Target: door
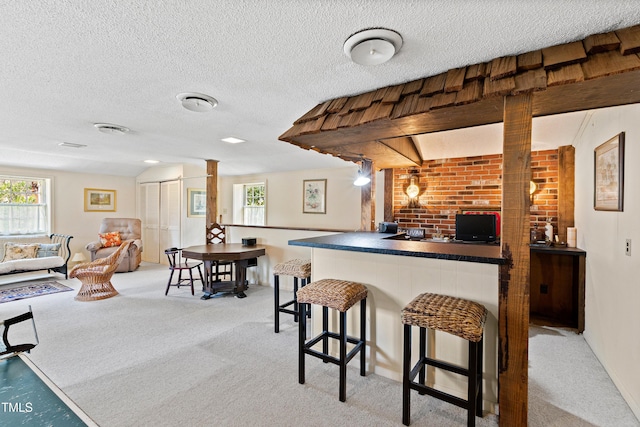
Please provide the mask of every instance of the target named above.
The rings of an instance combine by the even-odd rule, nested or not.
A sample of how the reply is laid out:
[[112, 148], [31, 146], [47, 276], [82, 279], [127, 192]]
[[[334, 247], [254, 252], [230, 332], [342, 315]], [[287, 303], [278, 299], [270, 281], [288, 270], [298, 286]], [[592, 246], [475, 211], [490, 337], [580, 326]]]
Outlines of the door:
[[173, 247], [180, 247], [180, 228], [181, 220], [180, 216], [181, 212], [181, 186], [180, 181], [168, 181], [160, 183], [160, 216], [159, 239], [160, 251], [163, 255], [161, 258], [161, 263], [168, 264], [168, 261], [164, 255], [164, 250]]
[[144, 183], [139, 185], [139, 193], [140, 209], [139, 214], [142, 224], [141, 236], [143, 244], [142, 261], [157, 263], [160, 262], [159, 249], [160, 205], [160, 183]]

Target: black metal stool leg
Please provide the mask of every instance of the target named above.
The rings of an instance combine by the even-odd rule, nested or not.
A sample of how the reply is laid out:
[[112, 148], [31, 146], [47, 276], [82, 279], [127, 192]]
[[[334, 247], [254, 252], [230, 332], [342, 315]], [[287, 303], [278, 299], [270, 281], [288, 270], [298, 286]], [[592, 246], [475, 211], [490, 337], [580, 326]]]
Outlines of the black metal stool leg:
[[299, 346], [298, 350], [299, 356], [299, 383], [304, 385], [305, 381], [305, 354], [306, 328], [306, 304], [300, 304], [300, 315], [302, 320], [299, 323]]
[[339, 399], [342, 403], [346, 401], [346, 369], [347, 365], [346, 352], [347, 337], [346, 324], [346, 312], [339, 312], [340, 323], [340, 327], [339, 338], [340, 342], [339, 349], [340, 370], [339, 377]]
[[294, 322], [298, 322], [298, 308], [297, 297], [296, 297], [298, 289], [298, 279], [297, 277], [293, 277], [294, 288], [293, 301], [293, 311], [295, 312], [294, 317]]
[[474, 427], [475, 423], [477, 399], [476, 400], [477, 384], [477, 343], [469, 341], [468, 370], [468, 384], [467, 403], [468, 421], [467, 423], [468, 427]]
[[279, 315], [280, 311], [279, 302], [279, 275], [274, 275], [274, 301], [275, 305], [274, 316], [274, 331], [275, 333], [279, 333]]
[[[324, 306], [322, 307], [323, 323], [323, 333], [324, 335], [322, 341], [323, 339], [323, 352], [324, 354], [328, 354], [328, 338], [327, 334], [328, 330], [328, 307]], [[329, 363], [326, 361], [324, 361], [324, 363]]]
[[366, 365], [366, 304], [366, 298], [361, 300], [360, 308], [361, 312], [360, 327], [360, 340], [362, 341], [362, 345], [360, 349], [360, 375], [365, 377]]
[[411, 356], [411, 347], [412, 345], [411, 326], [406, 324], [404, 326], [403, 359], [403, 409], [402, 420], [403, 424], [407, 426], [410, 425], [410, 384]]
[[[426, 328], [419, 328], [419, 356], [421, 361], [425, 359], [426, 355]], [[419, 374], [419, 383], [425, 386], [426, 380], [426, 371], [427, 367], [424, 363], [421, 367]], [[425, 394], [423, 391], [419, 391], [420, 396]]]
[[477, 359], [478, 360], [477, 367], [477, 384], [478, 390], [477, 394], [476, 415], [482, 418], [483, 414], [483, 385], [482, 381], [483, 363], [483, 356], [484, 352], [483, 347], [483, 337], [478, 344], [476, 349], [478, 354]]

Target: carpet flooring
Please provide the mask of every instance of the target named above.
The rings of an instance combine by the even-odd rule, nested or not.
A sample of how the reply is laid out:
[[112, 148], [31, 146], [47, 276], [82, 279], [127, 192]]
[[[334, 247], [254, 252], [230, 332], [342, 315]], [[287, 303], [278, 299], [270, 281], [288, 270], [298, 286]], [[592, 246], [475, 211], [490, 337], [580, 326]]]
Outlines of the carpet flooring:
[[[169, 271], [165, 267], [144, 263], [137, 272], [116, 274], [112, 282], [121, 295], [106, 300], [87, 302], [76, 302], [70, 292], [31, 301], [41, 343], [28, 356], [101, 427], [152, 425], [157, 426], [335, 426], [401, 426], [401, 383], [368, 372], [365, 377], [359, 377], [357, 360], [351, 362], [347, 376], [347, 402], [338, 401], [338, 368], [312, 358], [307, 362], [306, 384], [300, 385], [297, 380], [297, 326], [291, 316], [282, 316], [281, 333], [273, 334], [273, 293], [270, 287], [251, 285], [244, 300], [225, 294], [203, 302], [197, 284], [195, 296], [191, 296], [189, 287], [173, 289], [163, 296]], [[529, 426], [615, 426], [636, 427], [640, 424], [581, 336], [570, 331], [532, 327], [530, 339]], [[465, 410], [430, 397], [412, 395], [412, 426], [453, 426], [466, 424]], [[475, 425], [481, 427], [498, 425], [498, 415], [486, 413]], [[23, 312], [25, 304], [18, 301], [3, 305], [3, 311]], [[79, 280], [64, 280], [64, 284], [79, 290]]]
[[21, 283], [20, 285], [13, 287], [7, 287], [10, 285], [3, 285], [0, 289], [0, 303], [5, 303], [18, 300], [62, 292], [72, 291], [73, 289], [56, 281], [45, 281], [47, 282]]

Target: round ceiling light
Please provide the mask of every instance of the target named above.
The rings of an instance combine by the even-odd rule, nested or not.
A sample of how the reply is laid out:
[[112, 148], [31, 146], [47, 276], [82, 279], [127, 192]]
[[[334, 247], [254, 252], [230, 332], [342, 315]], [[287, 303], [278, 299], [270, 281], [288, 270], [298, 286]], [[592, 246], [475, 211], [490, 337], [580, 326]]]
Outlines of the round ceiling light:
[[388, 61], [399, 51], [402, 45], [403, 41], [400, 34], [392, 30], [381, 28], [374, 28], [360, 31], [350, 36], [344, 43], [344, 53], [351, 58], [353, 62], [362, 65], [378, 65]]
[[179, 93], [176, 97], [181, 103], [184, 108], [191, 111], [198, 112], [206, 112], [210, 111], [218, 105], [218, 101], [212, 97], [204, 94], [198, 93]]
[[110, 134], [114, 134], [121, 135], [130, 131], [130, 129], [126, 127], [118, 125], [105, 123], [95, 123], [94, 125], [100, 132]]

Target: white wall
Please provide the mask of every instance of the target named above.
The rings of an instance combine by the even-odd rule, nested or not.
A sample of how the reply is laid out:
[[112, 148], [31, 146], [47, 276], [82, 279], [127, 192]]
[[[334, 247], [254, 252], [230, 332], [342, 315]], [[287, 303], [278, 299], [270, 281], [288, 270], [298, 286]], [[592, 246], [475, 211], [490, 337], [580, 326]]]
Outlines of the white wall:
[[[640, 159], [640, 105], [594, 110], [582, 134], [576, 141], [576, 198], [575, 218], [578, 236], [578, 246], [586, 251], [586, 283], [585, 338], [636, 415], [640, 419], [640, 342], [638, 331], [640, 327], [640, 199], [638, 189], [640, 185], [640, 169], [637, 164]], [[595, 211], [593, 206], [594, 184], [594, 149], [620, 132], [625, 132], [626, 141], [625, 154], [624, 212]], [[632, 239], [632, 256], [625, 256], [624, 245], [627, 238]]]
[[[219, 190], [218, 211], [223, 217], [222, 222], [228, 224], [233, 223], [232, 210], [232, 205], [233, 184], [256, 182], [266, 182], [267, 203], [266, 226], [321, 228], [356, 230], [360, 228], [360, 188], [353, 185], [358, 169], [356, 165], [341, 168], [333, 169], [322, 169], [241, 176], [223, 177], [219, 178]], [[302, 214], [303, 201], [303, 183], [304, 179], [327, 179], [326, 202], [326, 214]]]
[[[52, 232], [73, 235], [70, 244], [72, 254], [82, 251], [89, 260], [89, 254], [84, 250], [85, 244], [98, 239], [98, 232], [101, 221], [106, 217], [136, 217], [136, 208], [135, 179], [131, 177], [95, 174], [83, 174], [40, 169], [12, 168], [2, 167], [0, 174], [49, 178], [52, 179], [53, 204], [52, 209]], [[84, 188], [92, 188], [116, 190], [116, 212], [84, 212]]]

